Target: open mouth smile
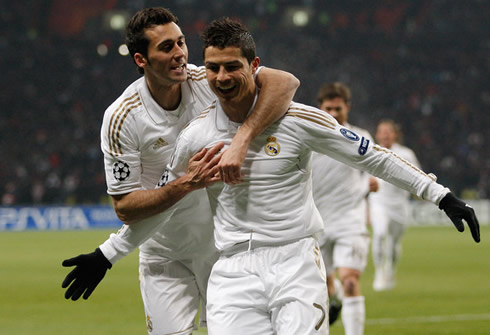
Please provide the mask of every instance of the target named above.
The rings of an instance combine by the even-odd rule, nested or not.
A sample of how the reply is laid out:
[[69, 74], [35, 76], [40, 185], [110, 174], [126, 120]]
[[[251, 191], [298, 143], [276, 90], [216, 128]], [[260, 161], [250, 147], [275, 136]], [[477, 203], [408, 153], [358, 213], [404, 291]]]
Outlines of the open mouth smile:
[[179, 65], [171, 67], [171, 70], [174, 71], [180, 72], [184, 72], [186, 68], [186, 64], [179, 64]]
[[224, 86], [217, 87], [217, 89], [220, 93], [225, 94], [227, 94], [233, 91], [236, 87], [236, 85], [226, 85], [228, 86], [222, 85]]

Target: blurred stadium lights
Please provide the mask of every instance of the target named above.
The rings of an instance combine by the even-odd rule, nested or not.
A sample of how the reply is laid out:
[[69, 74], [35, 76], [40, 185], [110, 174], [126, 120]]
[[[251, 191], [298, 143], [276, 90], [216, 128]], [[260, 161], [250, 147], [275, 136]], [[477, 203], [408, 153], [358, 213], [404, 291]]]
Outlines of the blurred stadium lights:
[[304, 26], [308, 24], [309, 20], [309, 16], [307, 12], [303, 10], [299, 10], [293, 14], [293, 23], [297, 26]]
[[103, 27], [108, 30], [120, 31], [123, 32], [126, 27], [128, 21], [130, 17], [130, 13], [128, 11], [122, 10], [113, 10], [111, 11], [107, 11], [103, 16]]
[[129, 55], [129, 51], [128, 48], [126, 44], [121, 44], [118, 49], [119, 54], [123, 56], [125, 56]]
[[289, 27], [292, 26], [301, 28], [306, 26], [310, 23], [313, 13], [312, 9], [309, 7], [289, 7], [285, 13], [284, 20], [284, 24]]
[[107, 55], [108, 53], [108, 48], [106, 44], [102, 43], [97, 46], [97, 52], [99, 56], [103, 57]]
[[110, 20], [110, 25], [112, 29], [116, 30], [120, 30], [124, 28], [126, 23], [125, 20], [124, 16], [123, 16], [119, 14], [116, 14], [112, 16]]

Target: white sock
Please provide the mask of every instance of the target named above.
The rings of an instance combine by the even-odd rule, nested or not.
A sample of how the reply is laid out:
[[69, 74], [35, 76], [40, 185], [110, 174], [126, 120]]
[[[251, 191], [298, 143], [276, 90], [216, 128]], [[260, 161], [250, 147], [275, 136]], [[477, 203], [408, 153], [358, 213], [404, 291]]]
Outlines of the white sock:
[[344, 297], [342, 304], [342, 322], [344, 326], [345, 335], [361, 335], [364, 333], [365, 315], [365, 303], [364, 296], [358, 296], [356, 297]]

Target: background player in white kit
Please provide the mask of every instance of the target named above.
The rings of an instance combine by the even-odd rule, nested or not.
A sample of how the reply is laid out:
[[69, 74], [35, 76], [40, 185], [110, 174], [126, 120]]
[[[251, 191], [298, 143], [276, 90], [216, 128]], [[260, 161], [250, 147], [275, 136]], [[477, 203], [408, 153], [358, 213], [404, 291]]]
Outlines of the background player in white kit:
[[[369, 234], [367, 228], [367, 195], [377, 190], [377, 179], [360, 170], [348, 166], [330, 157], [314, 152], [312, 158], [313, 197], [324, 222], [324, 228], [323, 233], [319, 239], [320, 246], [327, 271], [327, 281], [330, 301], [329, 312], [330, 325], [334, 322], [338, 315], [342, 306], [342, 320], [346, 335], [358, 335], [364, 333], [365, 309], [364, 298], [361, 293], [360, 278], [366, 266], [369, 252]], [[341, 126], [345, 127], [362, 137], [364, 141], [373, 141], [368, 131], [348, 123], [348, 117], [351, 106], [351, 91], [347, 86], [338, 82], [325, 84], [320, 88], [317, 98], [319, 108], [333, 116]], [[337, 272], [342, 284], [335, 286]]]
[[[207, 187], [214, 216], [216, 246], [221, 254], [211, 273], [208, 286], [208, 330], [212, 335], [231, 334], [328, 334], [328, 324], [325, 320], [327, 296], [324, 268], [317, 241], [313, 236], [323, 230], [323, 223], [312, 198], [311, 161], [312, 150], [327, 154], [353, 166], [364, 169], [441, 206], [461, 232], [461, 218], [465, 217], [475, 241], [479, 241], [479, 226], [473, 210], [451, 194], [448, 188], [436, 183], [434, 179], [387, 150], [361, 138], [352, 131], [339, 125], [333, 117], [313, 107], [292, 103], [286, 116], [272, 125], [252, 141], [243, 165], [244, 177], [243, 182], [235, 185], [217, 183]], [[162, 185], [186, 172], [189, 159], [195, 152], [222, 142], [229, 145], [233, 136], [252, 108], [259, 94], [253, 79], [259, 64], [252, 37], [241, 24], [226, 18], [213, 21], [204, 31], [204, 59], [208, 81], [219, 100], [204, 111], [180, 133], [168, 172], [162, 176]]]
[[[395, 284], [395, 279], [396, 265], [401, 255], [401, 240], [407, 224], [411, 217], [410, 208], [410, 193], [384, 181], [380, 180], [380, 186], [378, 192], [369, 197], [372, 230], [373, 234], [372, 241], [372, 256], [375, 269], [375, 274], [373, 284], [373, 289], [377, 291], [388, 290], [392, 289]], [[398, 143], [401, 135], [399, 126], [392, 120], [387, 119], [379, 121], [375, 136], [377, 144], [391, 150], [404, 159], [410, 162], [415, 166], [420, 168], [420, 164], [414, 152], [409, 148]]]
[[[130, 85], [124, 92], [106, 111], [101, 131], [108, 192], [112, 197], [115, 210], [123, 222], [156, 225], [160, 219], [156, 214], [171, 206], [186, 194], [177, 188], [196, 189], [215, 181], [214, 174], [219, 168], [223, 180], [233, 184], [240, 176], [240, 165], [250, 140], [274, 120], [285, 113], [298, 84], [293, 75], [265, 68], [257, 80], [269, 94], [258, 105], [233, 141], [234, 148], [224, 153], [218, 167], [213, 168], [214, 162], [208, 163], [217, 151], [211, 150], [207, 155], [203, 152], [195, 157], [197, 168], [173, 185], [173, 193], [167, 194], [154, 188], [168, 163], [178, 134], [191, 119], [216, 99], [205, 78], [205, 68], [187, 64], [187, 49], [184, 36], [177, 24], [177, 19], [169, 10], [161, 8], [146, 8], [136, 13], [128, 24], [126, 42], [134, 61], [144, 76]], [[140, 281], [149, 334], [190, 334], [199, 305], [200, 297], [205, 293], [209, 271], [217, 256], [214, 245], [212, 220], [206, 193], [201, 190], [190, 195], [180, 204], [172, 219], [173, 224], [162, 226], [140, 249]], [[69, 287], [64, 297], [76, 300], [82, 295], [87, 300], [110, 266], [137, 247], [140, 243], [126, 244], [123, 237], [128, 234], [128, 225], [124, 227], [92, 253], [64, 261], [65, 266], [77, 266], [65, 279], [62, 287]], [[154, 230], [143, 230], [144, 234], [137, 235], [139, 243], [149, 236]], [[138, 233], [142, 228], [134, 228]]]

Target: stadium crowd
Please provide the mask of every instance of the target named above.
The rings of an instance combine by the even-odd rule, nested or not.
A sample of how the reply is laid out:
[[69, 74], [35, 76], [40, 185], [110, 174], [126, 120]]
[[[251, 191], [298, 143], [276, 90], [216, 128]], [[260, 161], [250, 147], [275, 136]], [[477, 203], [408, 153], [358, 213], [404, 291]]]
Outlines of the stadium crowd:
[[[0, 164], [0, 192], [2, 205], [40, 204], [82, 204], [108, 202], [99, 135], [104, 110], [128, 84], [138, 77], [137, 69], [127, 65], [131, 60], [118, 54], [117, 49], [123, 41], [123, 32], [107, 28], [107, 13], [132, 13], [143, 7], [164, 5], [178, 15], [192, 55], [188, 62], [201, 64], [199, 31], [212, 19], [225, 15], [241, 19], [256, 38], [257, 50], [263, 65], [286, 70], [296, 75], [302, 82], [294, 100], [316, 106], [317, 89], [327, 81], [342, 81], [350, 86], [355, 97], [352, 122], [373, 132], [379, 119], [390, 118], [401, 124], [404, 135], [404, 143], [415, 151], [424, 170], [441, 176], [440, 181], [460, 197], [490, 198], [489, 114], [490, 106], [489, 64], [490, 54], [489, 22], [490, 2], [483, 0], [460, 1], [442, 0], [419, 0], [407, 2], [398, 0], [352, 1], [346, 4], [327, 1], [229, 0], [208, 2], [199, 0], [169, 1], [74, 0], [69, 2], [58, 0], [46, 1], [12, 2], [1, 11], [0, 62], [2, 66], [0, 136], [3, 158]], [[300, 8], [310, 17], [306, 25], [303, 14], [295, 26], [292, 22]], [[101, 43], [107, 47], [107, 55], [96, 50]]]

